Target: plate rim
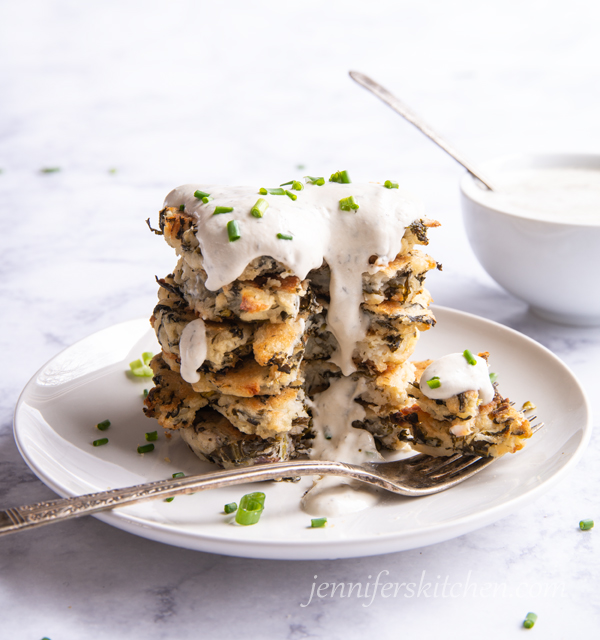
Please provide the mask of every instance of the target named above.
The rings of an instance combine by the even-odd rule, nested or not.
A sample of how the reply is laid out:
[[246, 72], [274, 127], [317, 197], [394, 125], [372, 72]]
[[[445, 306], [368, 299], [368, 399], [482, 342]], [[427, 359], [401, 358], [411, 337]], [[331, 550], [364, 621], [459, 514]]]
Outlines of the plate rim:
[[[92, 514], [99, 520], [124, 531], [162, 543], [198, 551], [248, 558], [282, 560], [308, 560], [364, 557], [418, 548], [452, 539], [488, 525], [517, 510], [552, 488], [578, 463], [590, 440], [593, 425], [590, 403], [584, 388], [566, 363], [549, 349], [529, 336], [495, 321], [467, 312], [438, 305], [430, 305], [434, 312], [465, 318], [507, 332], [545, 352], [572, 381], [581, 395], [585, 418], [577, 432], [581, 432], [581, 439], [569, 459], [546, 480], [522, 494], [504, 502], [458, 518], [449, 523], [439, 523], [407, 531], [382, 533], [361, 538], [326, 540], [297, 541], [248, 539], [242, 543], [237, 539], [219, 537], [209, 533], [203, 534], [187, 531], [182, 526], [146, 520], [140, 517], [117, 510]], [[146, 323], [147, 319], [137, 318], [113, 324], [83, 337], [54, 355], [33, 374], [19, 395], [13, 415], [13, 435], [20, 454], [27, 465], [39, 479], [61, 497], [76, 495], [67, 491], [29, 456], [26, 447], [19, 437], [19, 412], [28, 391], [42, 371], [67, 350], [105, 331], [116, 329], [120, 326]], [[356, 553], [356, 546], [367, 544], [369, 548]], [[245, 548], [241, 554], [240, 544]]]

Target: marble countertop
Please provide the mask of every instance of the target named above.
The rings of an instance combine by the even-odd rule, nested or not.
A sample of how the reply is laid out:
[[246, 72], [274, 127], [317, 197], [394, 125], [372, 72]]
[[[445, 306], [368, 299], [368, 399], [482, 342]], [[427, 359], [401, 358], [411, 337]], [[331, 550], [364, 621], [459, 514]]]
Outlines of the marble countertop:
[[[156, 294], [154, 274], [168, 274], [174, 263], [171, 250], [146, 230], [145, 218], [154, 219], [168, 190], [183, 182], [273, 183], [302, 164], [310, 174], [348, 168], [356, 180], [396, 178], [423, 199], [429, 214], [441, 221], [428, 250], [445, 268], [427, 281], [436, 303], [490, 318], [530, 336], [555, 352], [576, 373], [598, 414], [600, 329], [551, 325], [529, 314], [525, 305], [500, 289], [479, 266], [467, 243], [459, 210], [458, 183], [463, 170], [408, 124], [351, 81], [346, 74], [352, 67], [371, 75], [400, 96], [471, 157], [483, 159], [519, 151], [598, 151], [600, 47], [597, 31], [600, 9], [588, 2], [491, 2], [434, 0], [424, 3], [374, 0], [356, 7], [339, 1], [194, 3], [124, 2], [85, 3], [25, 0], [0, 6], [0, 202], [4, 230], [0, 237], [2, 391], [0, 398], [0, 509], [55, 497], [33, 474], [19, 456], [12, 434], [12, 415], [20, 390], [41, 365], [73, 342], [117, 322], [150, 315]], [[579, 532], [580, 518], [599, 518], [598, 436], [594, 435], [578, 467], [530, 506], [489, 526], [447, 542], [396, 554], [336, 561], [260, 561], [207, 554], [150, 542], [88, 517], [4, 538], [0, 541], [0, 636], [15, 640], [107, 638], [340, 638], [439, 638], [449, 634], [503, 640], [525, 632], [519, 625], [529, 610], [540, 615], [533, 633], [542, 638], [566, 638], [596, 630], [600, 624], [598, 532]], [[409, 598], [317, 598], [306, 606], [314, 582], [367, 582], [385, 570], [393, 582], [440, 584]], [[443, 595], [443, 581], [476, 584], [458, 597]], [[41, 173], [43, 167], [60, 167], [57, 173]]]

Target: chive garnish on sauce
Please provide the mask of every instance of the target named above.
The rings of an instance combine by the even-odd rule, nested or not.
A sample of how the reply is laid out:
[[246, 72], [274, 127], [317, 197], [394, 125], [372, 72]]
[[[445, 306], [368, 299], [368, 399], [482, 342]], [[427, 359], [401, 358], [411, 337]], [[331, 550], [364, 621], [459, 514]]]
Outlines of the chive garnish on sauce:
[[96, 426], [99, 430], [104, 431], [108, 429], [111, 425], [111, 421], [107, 419], [97, 424]]
[[344, 211], [350, 211], [359, 209], [359, 205], [356, 202], [353, 196], [350, 196], [345, 198], [340, 199], [339, 203], [340, 205], [340, 209]]
[[395, 182], [389, 181], [391, 180], [386, 180], [384, 183], [384, 187], [388, 188], [389, 189], [397, 189], [399, 188], [399, 184]]
[[285, 194], [292, 200], [294, 201], [297, 199], [297, 195], [288, 190], [285, 190]]
[[214, 199], [213, 198], [213, 197], [209, 195], [202, 197], [202, 202], [205, 204], [207, 204]]
[[347, 184], [352, 183], [347, 170], [342, 171], [338, 171], [331, 175], [329, 181], [332, 182], [342, 183]]
[[241, 498], [239, 507], [237, 511], [235, 520], [239, 524], [245, 526], [255, 524], [257, 523], [264, 509], [265, 494], [261, 492], [253, 492], [255, 493], [246, 494]]
[[439, 378], [439, 377], [436, 376], [427, 381], [427, 384], [431, 390], [432, 389], [438, 388], [441, 386], [441, 382]]
[[287, 234], [278, 233], [277, 236], [278, 239], [285, 240], [292, 240], [294, 236]]
[[463, 355], [465, 358], [468, 364], [474, 366], [477, 364], [477, 361], [473, 355], [470, 351], [470, 350], [466, 349], [463, 353]]
[[323, 186], [325, 183], [325, 179], [322, 177], [320, 177], [304, 176], [305, 179], [312, 184], [319, 186]]
[[251, 215], [256, 218], [262, 218], [269, 206], [269, 204], [264, 198], [259, 198], [251, 210]]
[[241, 235], [238, 221], [232, 220], [227, 223], [227, 230], [230, 243], [231, 242], [241, 239]]
[[102, 438], [100, 439], [94, 440], [92, 444], [93, 444], [94, 447], [101, 446], [106, 444], [109, 442], [108, 438]]
[[216, 215], [228, 213], [232, 212], [234, 209], [233, 207], [221, 206], [216, 206], [213, 215]]
[[182, 203], [179, 207], [179, 211], [182, 212], [185, 210], [185, 205], [183, 204]]
[[194, 197], [195, 197], [199, 199], [210, 196], [210, 194], [202, 191], [200, 190], [196, 190], [194, 193]]
[[583, 520], [579, 522], [579, 526], [581, 530], [589, 530], [593, 528], [594, 526], [594, 521], [590, 519], [586, 520]]
[[258, 192], [262, 195], [268, 195], [266, 194], [275, 195], [285, 195], [285, 190], [279, 187], [277, 188], [260, 188]]

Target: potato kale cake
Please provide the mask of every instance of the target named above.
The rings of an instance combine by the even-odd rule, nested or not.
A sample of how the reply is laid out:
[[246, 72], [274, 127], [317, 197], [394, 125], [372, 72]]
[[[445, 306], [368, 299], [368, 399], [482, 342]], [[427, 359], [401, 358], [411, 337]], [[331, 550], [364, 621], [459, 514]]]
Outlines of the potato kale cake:
[[405, 447], [408, 432], [399, 427], [400, 418], [415, 402], [408, 394], [416, 369], [409, 361], [421, 332], [435, 325], [430, 295], [423, 285], [427, 272], [440, 266], [418, 247], [428, 244], [427, 231], [439, 223], [425, 219], [419, 202], [398, 188], [376, 184], [352, 184], [345, 172], [337, 172], [330, 180], [308, 177], [273, 189], [185, 185], [169, 193], [159, 217], [159, 232], [180, 257], [172, 273], [158, 279], [159, 293], [151, 321], [162, 349], [152, 362], [155, 386], [146, 399], [145, 413], [168, 430], [178, 431], [197, 456], [228, 467], [291, 459], [300, 455], [319, 455], [319, 441], [336, 444], [340, 436], [327, 419], [322, 406], [327, 397], [352, 408], [352, 420], [345, 425], [345, 439], [357, 436], [356, 450]]

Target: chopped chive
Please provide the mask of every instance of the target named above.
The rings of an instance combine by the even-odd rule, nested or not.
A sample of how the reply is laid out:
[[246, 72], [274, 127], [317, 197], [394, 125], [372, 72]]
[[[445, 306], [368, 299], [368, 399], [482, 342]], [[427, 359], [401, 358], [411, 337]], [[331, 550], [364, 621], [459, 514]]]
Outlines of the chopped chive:
[[202, 197], [202, 201], [204, 204], [208, 204], [209, 202], [213, 200], [213, 197], [209, 195]]
[[292, 240], [294, 236], [286, 234], [278, 233], [277, 236], [278, 239], [287, 240]]
[[139, 377], [152, 377], [154, 374], [152, 369], [147, 365], [143, 365], [139, 367], [132, 367], [131, 372], [134, 376]]
[[280, 184], [280, 187], [289, 186], [289, 185], [293, 185], [294, 181], [295, 180], [292, 180], [285, 183]]
[[304, 189], [304, 186], [302, 182], [298, 181], [293, 181], [292, 188], [293, 190], [300, 191]]
[[143, 352], [142, 355], [143, 364], [148, 365], [153, 358], [154, 356], [153, 352]]
[[230, 243], [231, 242], [241, 239], [241, 235], [238, 221], [232, 220], [227, 223], [227, 230]]
[[529, 612], [526, 617], [523, 623], [523, 627], [528, 629], [532, 628], [537, 620], [538, 616], [534, 613], [533, 612]]
[[159, 438], [158, 437], [157, 431], [152, 431], [154, 432], [149, 432], [145, 433], [145, 438], [147, 442], [155, 441]]
[[296, 167], [296, 169], [300, 170], [304, 170], [306, 168], [304, 164], [297, 164]]
[[340, 182], [340, 173], [338, 172], [336, 172], [332, 174], [329, 179], [329, 182]]
[[262, 218], [269, 206], [269, 204], [264, 198], [259, 198], [251, 210], [251, 215], [256, 218]]
[[154, 450], [154, 444], [147, 444], [145, 445], [141, 445], [137, 447], [137, 453], [142, 454], [150, 452]]
[[129, 366], [131, 370], [142, 367], [144, 363], [140, 360], [142, 359], [138, 359], [129, 363]]
[[344, 170], [333, 173], [330, 177], [329, 181], [332, 182], [342, 183], [347, 184], [352, 183], [347, 170]]
[[291, 199], [294, 201], [297, 199], [297, 195], [288, 190], [285, 190], [285, 194]]
[[590, 519], [586, 520], [583, 520], [579, 522], [579, 526], [581, 530], [589, 530], [593, 528], [594, 526], [594, 521]]
[[108, 171], [109, 174], [113, 175], [117, 173], [117, 169], [115, 168], [110, 168]]
[[359, 205], [356, 202], [353, 196], [350, 196], [345, 198], [340, 199], [339, 203], [340, 205], [340, 209], [344, 211], [350, 211], [359, 209]]
[[266, 188], [260, 188], [259, 191], [260, 194], [263, 195], [267, 195], [267, 193], [268, 193]]
[[97, 424], [96, 426], [99, 430], [104, 431], [108, 429], [111, 425], [111, 421], [107, 419]]
[[492, 384], [496, 382], [497, 380], [498, 374], [493, 372], [489, 374], [490, 382], [491, 380]]
[[521, 410], [524, 411], [528, 411], [532, 410], [536, 408], [536, 405], [530, 401], [526, 401], [523, 405]]
[[216, 206], [213, 215], [217, 215], [231, 212], [235, 209], [233, 207], [221, 206]]
[[183, 204], [182, 203], [179, 207], [179, 211], [182, 212], [185, 210], [185, 205]]
[[109, 442], [108, 438], [103, 438], [95, 440], [92, 443], [94, 447], [96, 447], [101, 446], [106, 444]]
[[323, 434], [325, 439], [327, 440], [331, 440], [332, 438], [332, 434], [329, 428], [330, 427], [325, 427]]
[[433, 378], [427, 381], [427, 385], [432, 389], [438, 388], [441, 386], [441, 382], [438, 376]]
[[174, 499], [174, 497], [169, 497], [163, 500], [166, 502], [172, 502]]
[[149, 391], [148, 389], [144, 389], [143, 394], [144, 399], [148, 397]]
[[261, 492], [253, 492], [255, 493], [246, 494], [241, 498], [239, 507], [237, 511], [235, 520], [238, 524], [246, 526], [257, 523], [264, 509], [265, 494]]
[[321, 177], [304, 176], [304, 178], [310, 182], [312, 184], [319, 186], [323, 186], [325, 183], [325, 178]]
[[473, 355], [470, 351], [470, 350], [466, 349], [463, 353], [463, 355], [466, 360], [468, 364], [473, 366], [477, 364], [477, 361]]
[[60, 167], [45, 167], [40, 170], [41, 173], [53, 173], [61, 171]]
[[224, 512], [225, 514], [229, 514], [235, 512], [237, 509], [237, 503], [233, 502], [224, 505]]
[[386, 180], [383, 186], [389, 189], [397, 189], [399, 188], [399, 184], [395, 182], [389, 181], [391, 180]]
[[327, 519], [328, 518], [325, 517], [321, 518], [311, 519], [311, 528], [320, 528], [324, 527], [327, 523]]
[[210, 196], [210, 194], [202, 191], [200, 190], [196, 190], [194, 193], [194, 197], [195, 197], [199, 199]]
[[185, 477], [185, 473], [183, 472], [177, 472], [172, 474], [172, 478], [180, 478]]

